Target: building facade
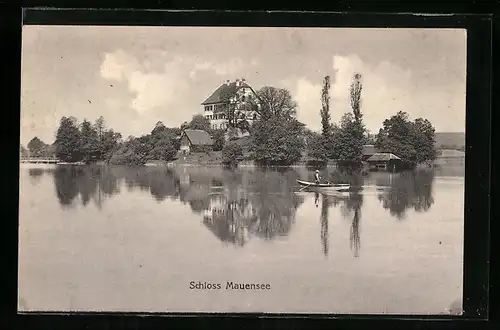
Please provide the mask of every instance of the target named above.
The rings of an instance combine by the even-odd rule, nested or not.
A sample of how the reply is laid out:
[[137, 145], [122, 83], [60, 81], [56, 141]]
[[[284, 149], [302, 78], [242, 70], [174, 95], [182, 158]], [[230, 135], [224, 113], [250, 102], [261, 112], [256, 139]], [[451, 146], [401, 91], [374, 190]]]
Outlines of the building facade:
[[260, 107], [257, 96], [251, 86], [243, 79], [237, 79], [232, 82], [228, 80], [219, 87], [201, 104], [203, 108], [203, 114], [210, 122], [212, 129], [228, 129], [230, 120], [238, 123], [245, 122], [251, 125], [258, 117], [258, 110]]

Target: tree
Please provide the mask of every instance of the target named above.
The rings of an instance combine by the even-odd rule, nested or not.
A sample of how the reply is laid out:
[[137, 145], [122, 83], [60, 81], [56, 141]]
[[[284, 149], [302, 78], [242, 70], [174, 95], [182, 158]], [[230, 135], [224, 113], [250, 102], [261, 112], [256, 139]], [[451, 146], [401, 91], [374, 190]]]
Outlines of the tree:
[[356, 120], [356, 119], [352, 113], [347, 113], [342, 117], [341, 122], [340, 131], [338, 137], [338, 159], [342, 161], [347, 161], [356, 163], [361, 161], [362, 155], [362, 150], [364, 141], [363, 137], [364, 133], [364, 129], [360, 122]]
[[191, 120], [187, 126], [188, 129], [197, 130], [204, 130], [210, 133], [211, 129], [210, 121], [202, 115], [194, 115]]
[[301, 159], [304, 146], [304, 142], [302, 136], [304, 125], [293, 118], [277, 116], [273, 116], [265, 120], [258, 120], [254, 125], [251, 146], [251, 150], [255, 161], [261, 165], [290, 165]]
[[361, 82], [362, 76], [357, 72], [353, 77], [353, 81], [351, 84], [349, 89], [350, 103], [352, 109], [352, 113], [345, 113], [341, 120], [340, 130], [335, 139], [337, 143], [336, 147], [338, 160], [356, 163], [361, 162], [363, 146], [366, 140], [365, 133], [366, 130], [362, 121], [361, 102], [362, 83]]
[[307, 142], [307, 155], [310, 160], [315, 162], [326, 163], [328, 154], [325, 148], [324, 138], [321, 134], [314, 133], [308, 137]]
[[148, 159], [157, 160], [169, 161], [173, 159], [177, 152], [177, 138], [176, 140], [177, 135], [170, 129], [168, 128], [160, 121], [155, 126], [150, 135], [150, 139], [149, 143], [152, 145], [152, 149], [148, 156]]
[[104, 119], [103, 116], [100, 116], [95, 122], [94, 126], [99, 142], [102, 142], [103, 137], [106, 132], [106, 124]]
[[31, 156], [34, 157], [43, 157], [47, 147], [47, 145], [37, 137], [34, 137], [27, 145], [29, 151]]
[[92, 126], [90, 122], [85, 119], [84, 120], [81, 125], [80, 134], [81, 142], [80, 140], [81, 147], [81, 151], [83, 158], [84, 162], [89, 162], [92, 160], [97, 160], [101, 151], [99, 138], [98, 133]]
[[243, 158], [243, 151], [241, 145], [234, 141], [231, 141], [226, 144], [222, 150], [222, 161], [224, 165], [229, 166], [236, 166]]
[[81, 147], [80, 132], [78, 128], [76, 119], [73, 117], [62, 117], [60, 123], [59, 127], [56, 134], [56, 156], [61, 160], [71, 162], [80, 161], [82, 158]]
[[355, 73], [353, 77], [353, 81], [350, 86], [349, 93], [350, 91], [350, 104], [353, 111], [353, 113], [355, 121], [360, 122], [362, 118], [361, 107], [361, 99], [362, 85], [362, 81], [361, 83], [362, 78], [361, 74], [357, 73]]
[[419, 163], [432, 160], [436, 157], [435, 142], [435, 137], [434, 128], [428, 120], [419, 118], [412, 122], [407, 113], [400, 111], [399, 112], [383, 122], [383, 126], [378, 133], [375, 146], [380, 150], [392, 153], [401, 158], [408, 166], [412, 167]]
[[118, 150], [122, 137], [123, 136], [119, 133], [115, 133], [112, 129], [105, 131], [102, 137], [101, 146], [101, 158], [105, 161], [109, 162], [113, 153]]
[[266, 86], [257, 91], [258, 101], [261, 106], [258, 111], [263, 119], [269, 118], [272, 116], [276, 116], [293, 117], [296, 115], [297, 103], [293, 99], [291, 93], [287, 89], [283, 89], [267, 86]]
[[322, 134], [326, 141], [331, 138], [331, 125], [330, 121], [331, 119], [329, 103], [330, 99], [329, 93], [330, 87], [330, 76], [326, 76], [324, 79], [322, 92], [321, 94], [322, 108], [320, 111], [321, 120], [322, 128]]
[[214, 130], [212, 133], [212, 138], [214, 142], [213, 149], [215, 151], [219, 151], [223, 150], [225, 143], [225, 131], [220, 129], [218, 130]]
[[28, 157], [29, 155], [28, 149], [26, 149], [21, 143], [20, 145], [20, 156], [23, 157]]
[[431, 123], [426, 119], [418, 118], [413, 122], [412, 129], [412, 143], [416, 151], [416, 161], [419, 163], [427, 161], [434, 160], [436, 156], [435, 141], [435, 130]]

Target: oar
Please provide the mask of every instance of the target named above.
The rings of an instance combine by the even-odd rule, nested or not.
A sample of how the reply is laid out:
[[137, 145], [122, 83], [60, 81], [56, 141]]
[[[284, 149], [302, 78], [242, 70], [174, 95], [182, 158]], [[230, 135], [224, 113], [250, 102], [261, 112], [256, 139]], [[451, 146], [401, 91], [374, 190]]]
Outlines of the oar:
[[305, 189], [309, 187], [311, 184], [308, 184], [308, 185], [300, 189], [299, 192], [300, 192]]

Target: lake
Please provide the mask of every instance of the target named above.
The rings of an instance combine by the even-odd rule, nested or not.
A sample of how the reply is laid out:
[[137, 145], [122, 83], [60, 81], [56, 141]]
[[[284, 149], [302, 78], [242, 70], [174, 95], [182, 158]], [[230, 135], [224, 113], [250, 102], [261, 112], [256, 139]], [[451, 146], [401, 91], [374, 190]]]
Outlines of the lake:
[[[139, 168], [91, 166], [33, 165], [21, 164], [20, 176], [19, 247], [19, 311], [237, 312], [438, 314], [462, 296], [464, 187], [463, 168], [406, 172], [397, 174], [373, 173], [366, 176], [341, 174], [333, 168], [321, 174], [331, 180], [350, 182], [353, 188], [350, 193], [325, 194], [301, 190], [296, 179], [312, 180], [314, 173], [304, 168], [267, 170], [245, 167], [232, 171], [216, 167], [147, 167]], [[226, 290], [227, 282], [266, 284], [266, 290]], [[222, 289], [193, 289], [219, 284]]]

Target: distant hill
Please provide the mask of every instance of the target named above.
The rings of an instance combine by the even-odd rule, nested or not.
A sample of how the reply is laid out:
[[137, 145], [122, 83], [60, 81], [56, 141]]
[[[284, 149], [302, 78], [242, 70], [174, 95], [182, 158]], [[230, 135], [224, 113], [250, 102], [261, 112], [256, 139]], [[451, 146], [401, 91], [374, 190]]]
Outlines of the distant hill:
[[465, 147], [465, 133], [461, 132], [435, 132], [436, 146], [437, 149], [453, 149], [457, 150], [461, 149]]

